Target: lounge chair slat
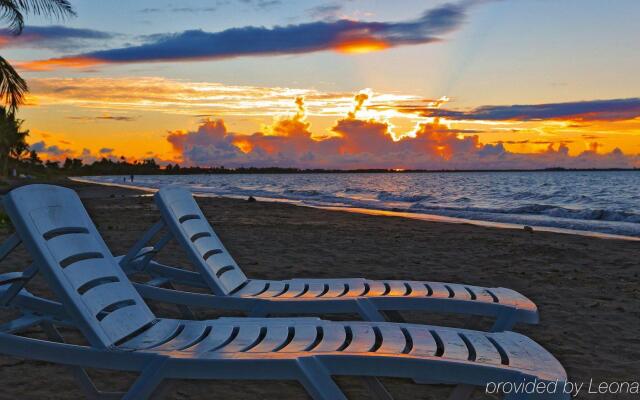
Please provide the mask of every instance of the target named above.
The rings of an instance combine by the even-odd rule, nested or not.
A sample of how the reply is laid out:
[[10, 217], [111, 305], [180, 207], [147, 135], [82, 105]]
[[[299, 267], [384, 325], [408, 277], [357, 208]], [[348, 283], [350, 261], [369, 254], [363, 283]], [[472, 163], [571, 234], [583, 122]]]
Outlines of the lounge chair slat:
[[429, 293], [428, 289], [426, 287], [423, 282], [411, 281], [407, 281], [406, 284], [410, 286], [411, 290], [411, 297], [427, 297]]
[[407, 291], [406, 287], [402, 281], [385, 281], [384, 283], [388, 284], [389, 286], [389, 290], [387, 294], [385, 295], [388, 296], [393, 297], [404, 296]]
[[530, 301], [526, 297], [519, 293], [513, 290], [506, 288], [492, 288], [486, 290], [495, 296], [500, 304], [514, 306], [520, 308], [526, 308], [530, 307]]
[[365, 290], [365, 281], [361, 279], [350, 279], [344, 281], [349, 285], [349, 289], [348, 292], [343, 296], [346, 297], [360, 297]]
[[289, 337], [289, 326], [278, 324], [269, 324], [265, 324], [267, 330], [265, 335], [261, 342], [257, 344], [250, 349], [245, 351], [255, 353], [265, 353], [272, 352], [279, 347], [286, 343]]
[[395, 325], [383, 325], [377, 326], [381, 333], [382, 341], [376, 353], [383, 354], [401, 354], [407, 347], [407, 341], [404, 334], [399, 326]]
[[372, 326], [368, 324], [364, 325], [360, 324], [348, 324], [351, 331], [352, 338], [350, 344], [342, 351], [345, 351], [357, 353], [368, 352], [373, 349], [376, 342], [376, 335]]
[[113, 341], [116, 343], [121, 339], [126, 337], [142, 328], [148, 324], [152, 323], [154, 319], [150, 319], [145, 325], [139, 325], [138, 303], [134, 306], [128, 306], [109, 313], [100, 321], [100, 325], [109, 336], [110, 337], [119, 338]]
[[[221, 245], [218, 239], [212, 236], [203, 236], [194, 242], [191, 242], [198, 255], [204, 260], [204, 256], [212, 250], [219, 250]], [[220, 259], [225, 253], [221, 253], [214, 256], [216, 259]], [[197, 232], [196, 234], [187, 236], [190, 240], [198, 235]], [[221, 262], [228, 262], [231, 260], [227, 259]], [[209, 255], [206, 260], [208, 261], [210, 260]], [[204, 233], [210, 234], [205, 231]], [[202, 231], [199, 233], [203, 233]]]
[[491, 303], [495, 300], [494, 299], [486, 290], [486, 289], [474, 286], [468, 286], [468, 290], [469, 288], [475, 294], [476, 298], [477, 301], [487, 303]]
[[369, 292], [365, 295], [368, 297], [373, 297], [382, 296], [387, 290], [385, 286], [382, 281], [367, 280], [366, 282], [369, 287]]
[[259, 293], [263, 291], [268, 281], [258, 280], [249, 280], [247, 284], [241, 289], [238, 292], [234, 293], [234, 296], [254, 296]]
[[65, 270], [65, 274], [74, 288], [78, 288], [86, 283], [96, 279], [103, 278], [111, 276], [108, 269], [104, 267], [104, 260], [90, 259], [92, 260], [84, 260], [68, 266]]
[[106, 307], [120, 301], [133, 300], [123, 297], [120, 289], [124, 286], [121, 282], [116, 282], [114, 283], [110, 283], [93, 288], [87, 291], [85, 294], [81, 295], [85, 302], [85, 303], [92, 313], [96, 314]]
[[438, 282], [426, 282], [426, 283], [432, 291], [431, 298], [449, 298], [450, 296], [450, 292], [446, 289], [445, 284]]
[[488, 337], [493, 339], [496, 344], [505, 352], [508, 358], [508, 365], [518, 368], [532, 368], [532, 364], [536, 363], [538, 360], [537, 354], [532, 354], [527, 351], [527, 347], [522, 345], [508, 336], [503, 336], [497, 337], [492, 335]]
[[283, 281], [278, 281], [274, 282], [270, 282], [270, 283], [266, 291], [264, 291], [255, 297], [262, 298], [273, 298], [273, 297], [283, 293], [287, 290], [287, 283]]
[[327, 280], [326, 284], [328, 288], [325, 294], [320, 297], [327, 298], [335, 298], [344, 296], [349, 289], [345, 290], [345, 282], [338, 280]]
[[234, 353], [241, 352], [251, 346], [256, 344], [256, 342], [260, 340], [261, 334], [266, 333], [266, 328], [258, 325], [249, 325], [243, 324], [238, 326], [239, 330], [234, 339], [226, 345], [216, 350], [217, 352], [226, 353]]
[[308, 290], [303, 294], [298, 297], [298, 298], [303, 299], [308, 299], [315, 298], [322, 294], [325, 289], [325, 285], [323, 283], [317, 282], [312, 282], [307, 284], [308, 286]]
[[565, 373], [560, 363], [547, 351], [540, 345], [523, 335], [512, 332], [505, 332], [502, 334], [491, 334], [490, 336], [506, 353], [509, 359], [509, 366], [520, 369], [531, 371], [538, 375], [543, 379], [548, 379], [559, 374]]
[[206, 221], [202, 219], [198, 218], [199, 219], [193, 219], [187, 220], [182, 223], [182, 227], [187, 235], [190, 237], [200, 232], [208, 232], [208, 225]]
[[124, 342], [121, 343], [119, 347], [126, 349], [142, 349], [151, 347], [168, 337], [174, 332], [175, 332], [179, 322], [176, 320], [162, 319], [148, 328], [143, 334], [137, 335]]
[[280, 350], [280, 352], [300, 352], [308, 348], [316, 340], [318, 333], [318, 327], [315, 325], [300, 325], [295, 327], [294, 337], [292, 341], [285, 347]]
[[469, 356], [469, 352], [467, 346], [461, 337], [455, 332], [451, 330], [434, 330], [433, 335], [439, 337], [442, 342], [444, 353], [440, 356], [447, 358], [458, 360], [468, 360]]
[[[458, 300], [472, 300], [471, 294], [469, 292], [465, 286], [458, 284], [449, 284], [445, 285], [447, 286], [452, 290], [454, 294], [453, 298], [454, 298]], [[475, 294], [474, 292], [474, 296], [475, 298]]]
[[46, 242], [49, 250], [53, 255], [59, 264], [68, 259], [76, 255], [85, 254], [96, 254], [95, 259], [99, 259], [102, 255], [100, 246], [92, 236], [84, 234], [69, 234], [71, 235], [60, 236], [52, 239]]
[[462, 333], [466, 339], [473, 346], [475, 353], [474, 361], [476, 362], [500, 365], [501, 363], [501, 357], [498, 351], [493, 344], [489, 341], [485, 335], [479, 333], [469, 332]]
[[288, 281], [289, 286], [287, 290], [283, 293], [277, 296], [280, 298], [294, 298], [298, 296], [307, 292], [309, 287], [307, 283], [292, 281]]
[[410, 325], [405, 328], [411, 338], [412, 344], [411, 350], [409, 354], [417, 357], [424, 356], [430, 357], [435, 355], [437, 350], [437, 344], [432, 335], [427, 328]]
[[[85, 227], [83, 223], [76, 223], [77, 217], [75, 210], [59, 207], [51, 208], [45, 203], [29, 207], [29, 211], [25, 210], [24, 211], [31, 216], [31, 224], [35, 225], [38, 233], [42, 237], [52, 231], [74, 227], [84, 228]], [[40, 192], [47, 197], [46, 189], [44, 186]]]
[[332, 352], [337, 350], [341, 346], [345, 343], [346, 336], [346, 332], [343, 326], [339, 325], [321, 325], [322, 331], [322, 340], [313, 348], [312, 352], [316, 353], [327, 352]]
[[152, 349], [159, 351], [172, 351], [179, 350], [190, 347], [198, 340], [202, 337], [202, 335], [208, 331], [207, 329], [208, 325], [200, 323], [201, 324], [186, 324], [183, 329], [180, 330], [178, 335], [167, 341], [160, 346], [155, 347]]
[[237, 328], [231, 325], [224, 325], [220, 324], [212, 327], [210, 334], [200, 342], [184, 350], [186, 351], [195, 352], [208, 352], [213, 350], [217, 348], [228, 340], [234, 331]]

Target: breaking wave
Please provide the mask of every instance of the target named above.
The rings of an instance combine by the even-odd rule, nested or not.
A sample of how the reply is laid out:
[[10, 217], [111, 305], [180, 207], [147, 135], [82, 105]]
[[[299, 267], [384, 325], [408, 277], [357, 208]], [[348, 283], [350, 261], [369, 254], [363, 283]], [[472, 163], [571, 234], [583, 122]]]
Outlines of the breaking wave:
[[[195, 193], [209, 195], [238, 197], [251, 196], [316, 206], [351, 207], [429, 214], [467, 219], [581, 230], [621, 235], [640, 236], [640, 171], [613, 171], [563, 172], [534, 172], [421, 173], [403, 174], [324, 174], [274, 175], [268, 174], [242, 175], [140, 176], [135, 179], [133, 186], [157, 188], [167, 184], [180, 184], [188, 187]], [[89, 177], [95, 182], [120, 183], [124, 180], [121, 176]]]

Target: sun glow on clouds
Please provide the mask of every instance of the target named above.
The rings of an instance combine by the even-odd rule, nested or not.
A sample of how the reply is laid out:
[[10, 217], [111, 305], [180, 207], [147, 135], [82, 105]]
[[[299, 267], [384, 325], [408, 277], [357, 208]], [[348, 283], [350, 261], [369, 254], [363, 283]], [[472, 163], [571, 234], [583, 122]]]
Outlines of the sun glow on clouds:
[[44, 60], [40, 60], [21, 62], [17, 62], [16, 64], [18, 68], [28, 71], [37, 72], [52, 71], [61, 68], [67, 68], [78, 69], [90, 67], [104, 63], [97, 59], [89, 57], [79, 57], [73, 57], [57, 58]]
[[[291, 111], [292, 99], [305, 98], [305, 116], [324, 117], [333, 117], [346, 115], [353, 107], [353, 92], [325, 92], [309, 89], [228, 85], [206, 82], [192, 82], [152, 77], [136, 77], [134, 78], [50, 78], [29, 80], [32, 92], [29, 96], [29, 103], [44, 106], [70, 105], [84, 108], [162, 112], [174, 114], [227, 116], [259, 116], [288, 115]], [[367, 110], [367, 117], [377, 117], [381, 116], [414, 119], [414, 114], [397, 112], [391, 108], [392, 104], [400, 102], [421, 101], [419, 96], [382, 93], [374, 93], [369, 90], [363, 91], [370, 102], [390, 106], [379, 110], [372, 108]]]
[[[101, 154], [98, 150], [106, 144], [116, 151], [106, 156], [113, 157], [124, 149], [128, 149], [127, 157], [145, 158], [150, 148], [162, 160], [189, 164], [214, 165], [218, 162], [227, 165], [291, 166], [333, 168], [363, 168], [378, 167], [401, 168], [446, 168], [448, 163], [455, 168], [493, 167], [578, 165], [588, 167], [590, 162], [609, 162], [601, 165], [636, 165], [638, 160], [624, 157], [637, 154], [640, 147], [640, 99], [602, 100], [583, 103], [499, 106], [486, 106], [468, 110], [449, 109], [449, 98], [427, 99], [412, 95], [376, 92], [368, 88], [358, 92], [325, 92], [313, 89], [227, 85], [217, 83], [184, 81], [150, 77], [134, 78], [51, 78], [30, 80], [32, 92], [26, 112], [41, 113], [42, 118], [26, 118], [44, 125], [31, 126], [34, 142], [45, 141], [41, 146], [53, 158], [63, 156], [54, 148], [55, 140], [36, 133], [58, 126], [57, 139], [70, 139], [74, 144], [64, 155]], [[86, 121], [92, 121], [92, 135], [86, 133]], [[204, 120], [194, 131], [194, 122]], [[551, 111], [551, 119], [540, 118]], [[589, 121], [585, 123], [586, 108]]]
[[341, 53], [356, 54], [360, 54], [373, 52], [385, 50], [391, 46], [386, 41], [370, 38], [365, 39], [361, 39], [347, 40], [343, 42], [338, 43], [335, 47], [336, 51]]

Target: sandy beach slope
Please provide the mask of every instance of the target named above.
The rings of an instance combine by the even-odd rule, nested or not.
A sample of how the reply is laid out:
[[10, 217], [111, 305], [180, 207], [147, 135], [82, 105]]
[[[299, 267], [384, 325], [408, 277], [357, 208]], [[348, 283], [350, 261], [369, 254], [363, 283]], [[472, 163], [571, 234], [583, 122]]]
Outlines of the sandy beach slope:
[[[640, 272], [638, 243], [541, 232], [487, 228], [469, 225], [437, 223], [391, 217], [363, 215], [278, 204], [216, 198], [199, 199], [205, 213], [231, 252], [250, 277], [275, 279], [297, 277], [366, 277], [374, 279], [407, 279], [461, 282], [474, 285], [511, 287], [536, 301], [541, 313], [541, 323], [536, 326], [518, 326], [514, 329], [528, 335], [552, 352], [566, 368], [572, 381], [640, 381]], [[78, 190], [104, 238], [116, 255], [124, 252], [159, 217], [151, 198], [132, 190], [66, 182], [65, 184]], [[0, 398], [40, 399], [74, 399], [82, 396], [69, 372], [64, 367], [0, 356]], [[176, 381], [170, 383], [166, 397], [178, 399], [290, 399], [307, 398], [300, 386], [295, 382]], [[446, 399], [443, 388], [416, 385], [406, 380], [384, 379], [391, 393], [399, 399]], [[458, 326], [469, 322], [457, 317], [415, 313], [407, 315], [408, 321]], [[91, 371], [106, 389], [125, 388], [132, 376], [100, 371]], [[0, 264], [0, 273], [22, 269], [28, 265], [29, 256], [21, 249]], [[369, 398], [359, 379], [338, 379], [339, 383], [353, 400]], [[161, 260], [171, 264], [184, 264], [186, 259], [173, 242], [161, 256]], [[178, 316], [171, 306], [153, 304], [154, 311], [163, 316]], [[638, 396], [587, 395], [581, 398], [606, 399], [632, 399]], [[40, 278], [29, 287], [36, 293], [47, 294], [46, 286]], [[204, 319], [223, 314], [214, 312], [198, 312], [198, 317]], [[487, 321], [470, 321], [474, 328], [487, 328]], [[78, 340], [74, 332], [63, 331], [72, 341]], [[9, 234], [6, 227], [0, 233], [2, 240]], [[478, 392], [474, 398], [494, 398]], [[11, 316], [6, 310], [1, 316], [3, 321]]]

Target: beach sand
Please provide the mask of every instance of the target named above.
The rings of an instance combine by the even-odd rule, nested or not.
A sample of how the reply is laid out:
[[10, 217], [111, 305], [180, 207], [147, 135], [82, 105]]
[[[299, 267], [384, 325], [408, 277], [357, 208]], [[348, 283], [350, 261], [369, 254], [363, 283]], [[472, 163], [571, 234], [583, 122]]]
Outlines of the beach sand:
[[[640, 381], [640, 272], [638, 243], [542, 232], [490, 228], [461, 224], [436, 223], [393, 217], [365, 215], [280, 204], [219, 198], [198, 198], [199, 203], [225, 244], [249, 277], [277, 279], [296, 277], [365, 277], [375, 279], [402, 279], [461, 282], [473, 285], [510, 287], [530, 297], [540, 308], [541, 324], [532, 326], [518, 325], [513, 330], [526, 334], [544, 346], [562, 362], [572, 381]], [[65, 181], [66, 185], [78, 190], [104, 238], [116, 255], [125, 252], [159, 216], [151, 198], [132, 190], [76, 183]], [[0, 398], [40, 399], [74, 399], [82, 396], [67, 368], [49, 364], [0, 356]], [[188, 399], [222, 398], [231, 399], [290, 399], [307, 398], [302, 388], [294, 382], [196, 381], [170, 381], [165, 398]], [[389, 390], [398, 399], [444, 399], [447, 395], [446, 388], [413, 384], [409, 380], [383, 379]], [[470, 321], [455, 316], [409, 313], [405, 317], [411, 322], [460, 326]], [[125, 389], [133, 375], [91, 370], [103, 389]], [[351, 399], [369, 399], [362, 381], [356, 378], [339, 378], [338, 382]], [[30, 260], [23, 248], [0, 264], [0, 273], [26, 268]], [[186, 259], [174, 242], [158, 258], [169, 264], [184, 264]], [[161, 316], [178, 316], [173, 307], [154, 304], [153, 309]], [[29, 286], [35, 293], [47, 295], [46, 284], [39, 278]], [[632, 395], [588, 395], [580, 398], [609, 399], [639, 398]], [[200, 319], [215, 317], [223, 313], [198, 311]], [[487, 328], [489, 321], [471, 321], [472, 327]], [[74, 341], [79, 340], [74, 332], [62, 331]], [[479, 390], [473, 398], [492, 398]], [[1, 228], [2, 240], [8, 235], [8, 228]], [[357, 316], [326, 316], [341, 319]], [[3, 320], [9, 317], [9, 312], [2, 312]], [[40, 335], [35, 329], [30, 336]]]

